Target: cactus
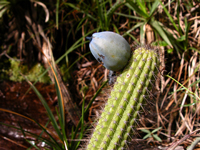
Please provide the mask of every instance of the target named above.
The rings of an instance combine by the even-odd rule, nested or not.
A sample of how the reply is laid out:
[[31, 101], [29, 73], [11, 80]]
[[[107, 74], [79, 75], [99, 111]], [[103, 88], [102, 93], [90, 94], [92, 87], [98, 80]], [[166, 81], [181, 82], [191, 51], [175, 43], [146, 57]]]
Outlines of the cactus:
[[149, 49], [142, 47], [135, 50], [129, 61], [127, 65], [117, 79], [113, 88], [113, 89], [102, 114], [87, 147], [87, 150], [107, 150], [122, 149], [126, 146], [130, 136], [131, 130], [133, 127], [138, 115], [146, 95], [150, 87], [151, 87], [152, 79], [155, 75], [157, 71], [158, 61], [157, 51]]

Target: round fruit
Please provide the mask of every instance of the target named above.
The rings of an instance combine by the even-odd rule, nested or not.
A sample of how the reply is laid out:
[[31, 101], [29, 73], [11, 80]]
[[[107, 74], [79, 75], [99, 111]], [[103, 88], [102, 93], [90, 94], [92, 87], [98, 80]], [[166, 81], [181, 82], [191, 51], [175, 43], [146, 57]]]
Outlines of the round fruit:
[[114, 71], [118, 71], [124, 68], [128, 61], [130, 57], [131, 51], [130, 47], [127, 41], [120, 35], [116, 33], [109, 31], [106, 31], [102, 32], [94, 33], [91, 38], [86, 38], [91, 40], [89, 45], [91, 52], [96, 59], [98, 61], [104, 65], [107, 69]]

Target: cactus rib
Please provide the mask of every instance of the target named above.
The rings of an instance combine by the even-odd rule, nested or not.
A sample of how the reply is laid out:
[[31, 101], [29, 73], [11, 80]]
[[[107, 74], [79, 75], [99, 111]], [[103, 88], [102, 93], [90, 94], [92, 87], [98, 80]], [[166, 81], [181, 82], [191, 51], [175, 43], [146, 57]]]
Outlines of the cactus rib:
[[117, 79], [100, 119], [97, 125], [90, 141], [87, 147], [88, 150], [106, 150], [123, 149], [127, 143], [128, 138], [131, 130], [133, 126], [141, 108], [142, 103], [148, 87], [150, 86], [150, 82], [153, 76], [156, 71], [156, 66], [158, 62], [157, 57], [157, 53], [153, 50], [148, 50], [144, 48], [139, 48], [135, 50], [129, 62], [124, 70]]

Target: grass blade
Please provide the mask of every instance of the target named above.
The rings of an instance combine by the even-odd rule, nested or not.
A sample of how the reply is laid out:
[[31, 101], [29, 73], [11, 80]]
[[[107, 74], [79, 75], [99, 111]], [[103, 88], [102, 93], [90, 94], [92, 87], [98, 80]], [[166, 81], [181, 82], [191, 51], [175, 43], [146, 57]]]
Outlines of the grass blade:
[[[166, 14], [168, 18], [171, 22], [176, 30], [178, 31], [178, 27], [177, 27], [175, 22], [174, 21], [174, 20], [166, 8], [162, 3], [162, 1], [160, 1], [160, 3], [162, 6], [162, 7]], [[172, 0], [171, 2], [173, 2]]]
[[61, 133], [58, 125], [56, 121], [52, 112], [47, 103], [43, 97], [37, 89], [31, 82], [26, 79], [26, 76], [25, 78], [26, 80], [31, 87], [34, 91], [42, 103], [45, 109], [46, 110], [49, 117], [55, 130], [56, 130], [56, 132], [58, 135], [61, 141], [63, 140], [63, 137]]
[[170, 78], [180, 85], [180, 86], [184, 89], [189, 93], [193, 95], [199, 100], [200, 100], [200, 99], [197, 94], [196, 96], [196, 93], [194, 93], [187, 88], [175, 79], [172, 77], [168, 75], [165, 76], [169, 78]]
[[117, 0], [117, 2], [107, 11], [107, 15], [108, 21], [109, 21], [112, 15], [113, 15], [117, 8], [118, 9], [120, 6], [124, 5], [124, 3], [126, 3], [121, 0]]
[[151, 20], [150, 25], [151, 23], [151, 25], [163, 39], [166, 43], [167, 42], [168, 45], [171, 46], [172, 46], [172, 45], [167, 35], [161, 26], [158, 21], [154, 20]]
[[56, 27], [57, 31], [59, 27], [59, 22], [58, 24], [59, 18], [59, 0], [57, 0], [56, 5]]
[[123, 37], [127, 35], [134, 30], [142, 25], [143, 25], [144, 22], [140, 22], [138, 23], [130, 29], [127, 31], [122, 35]]
[[129, 18], [138, 20], [145, 21], [145, 18], [140, 17], [126, 14], [120, 13], [116, 13], [118, 12], [114, 13], [114, 14], [118, 14], [117, 15]]
[[149, 15], [140, 9], [137, 3], [135, 3], [131, 0], [127, 0], [127, 3], [125, 5], [132, 10], [136, 11], [136, 13], [140, 15], [140, 16], [144, 18], [148, 18], [149, 16]]
[[147, 14], [147, 12], [144, 0], [136, 0], [136, 1], [138, 5], [142, 11], [143, 12], [146, 14]]
[[149, 15], [152, 16], [155, 11], [160, 3], [159, 0], [156, 0], [153, 4], [151, 8], [150, 13]]
[[[58, 81], [57, 83], [55, 79], [55, 81], [55, 87], [58, 99], [58, 103], [61, 119], [61, 123], [64, 127], [65, 125], [65, 121], [64, 106], [64, 102], [62, 98], [62, 95]], [[56, 75], [56, 77], [54, 77], [58, 79], [56, 70], [54, 68], [54, 71]]]
[[[72, 138], [73, 140], [76, 136], [81, 124], [82, 120], [83, 118], [84, 120], [83, 116], [87, 116], [85, 115], [88, 114], [89, 109], [91, 106], [93, 102], [98, 95], [102, 89], [107, 83], [109, 81], [106, 81], [106, 83], [105, 81], [97, 91], [90, 102], [89, 103], [85, 110], [84, 109], [84, 114], [81, 118], [73, 134]], [[73, 149], [72, 147], [73, 150], [76, 146], [77, 148], [77, 144], [79, 143], [75, 142], [76, 143], [72, 142]]]
[[145, 27], [146, 23], [144, 21], [143, 23], [140, 27], [140, 41], [141, 45], [144, 45], [145, 43]]
[[[50, 137], [52, 141], [52, 138], [54, 142], [52, 142], [42, 137], [28, 131], [24, 130], [22, 131], [25, 133], [27, 133], [34, 137], [39, 139], [39, 140], [44, 142], [50, 146], [53, 147], [57, 148], [57, 150], [61, 150], [61, 147], [60, 146], [54, 138], [53, 138], [45, 128], [46, 127], [44, 127], [35, 121], [35, 123], [39, 125], [39, 128], [40, 126], [43, 130], [44, 131], [49, 135], [51, 136], [48, 137]], [[17, 130], [21, 131], [21, 128], [20, 128], [10, 125], [0, 122], [0, 124], [10, 127]], [[10, 112], [8, 113], [12, 113], [16, 115], [18, 114], [14, 112]], [[23, 116], [25, 118], [29, 118], [20, 114], [19, 115], [19, 116]], [[27, 119], [30, 120], [30, 119], [31, 118]], [[6, 112], [8, 112], [7, 110]]]
[[[97, 21], [97, 18], [96, 18], [91, 15], [86, 11], [83, 10], [71, 3], [68, 3], [64, 2], [63, 5], [64, 3], [65, 7], [69, 6], [70, 7], [86, 15], [86, 16], [94, 21]], [[68, 8], [67, 7], [67, 9], [68, 9]]]

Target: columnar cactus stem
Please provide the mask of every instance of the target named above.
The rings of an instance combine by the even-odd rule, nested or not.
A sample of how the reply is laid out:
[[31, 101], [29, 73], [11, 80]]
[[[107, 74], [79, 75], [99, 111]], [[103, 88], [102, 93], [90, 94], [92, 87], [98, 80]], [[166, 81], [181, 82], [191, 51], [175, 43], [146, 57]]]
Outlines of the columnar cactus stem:
[[146, 93], [148, 88], [151, 86], [150, 83], [154, 75], [157, 70], [156, 69], [158, 65], [158, 58], [157, 54], [155, 50], [149, 50], [145, 48], [138, 48], [131, 57], [129, 62], [124, 70], [117, 79], [113, 89], [97, 125], [90, 141], [87, 147], [88, 150], [106, 150], [123, 149], [127, 143], [130, 132], [133, 127], [138, 115]]

